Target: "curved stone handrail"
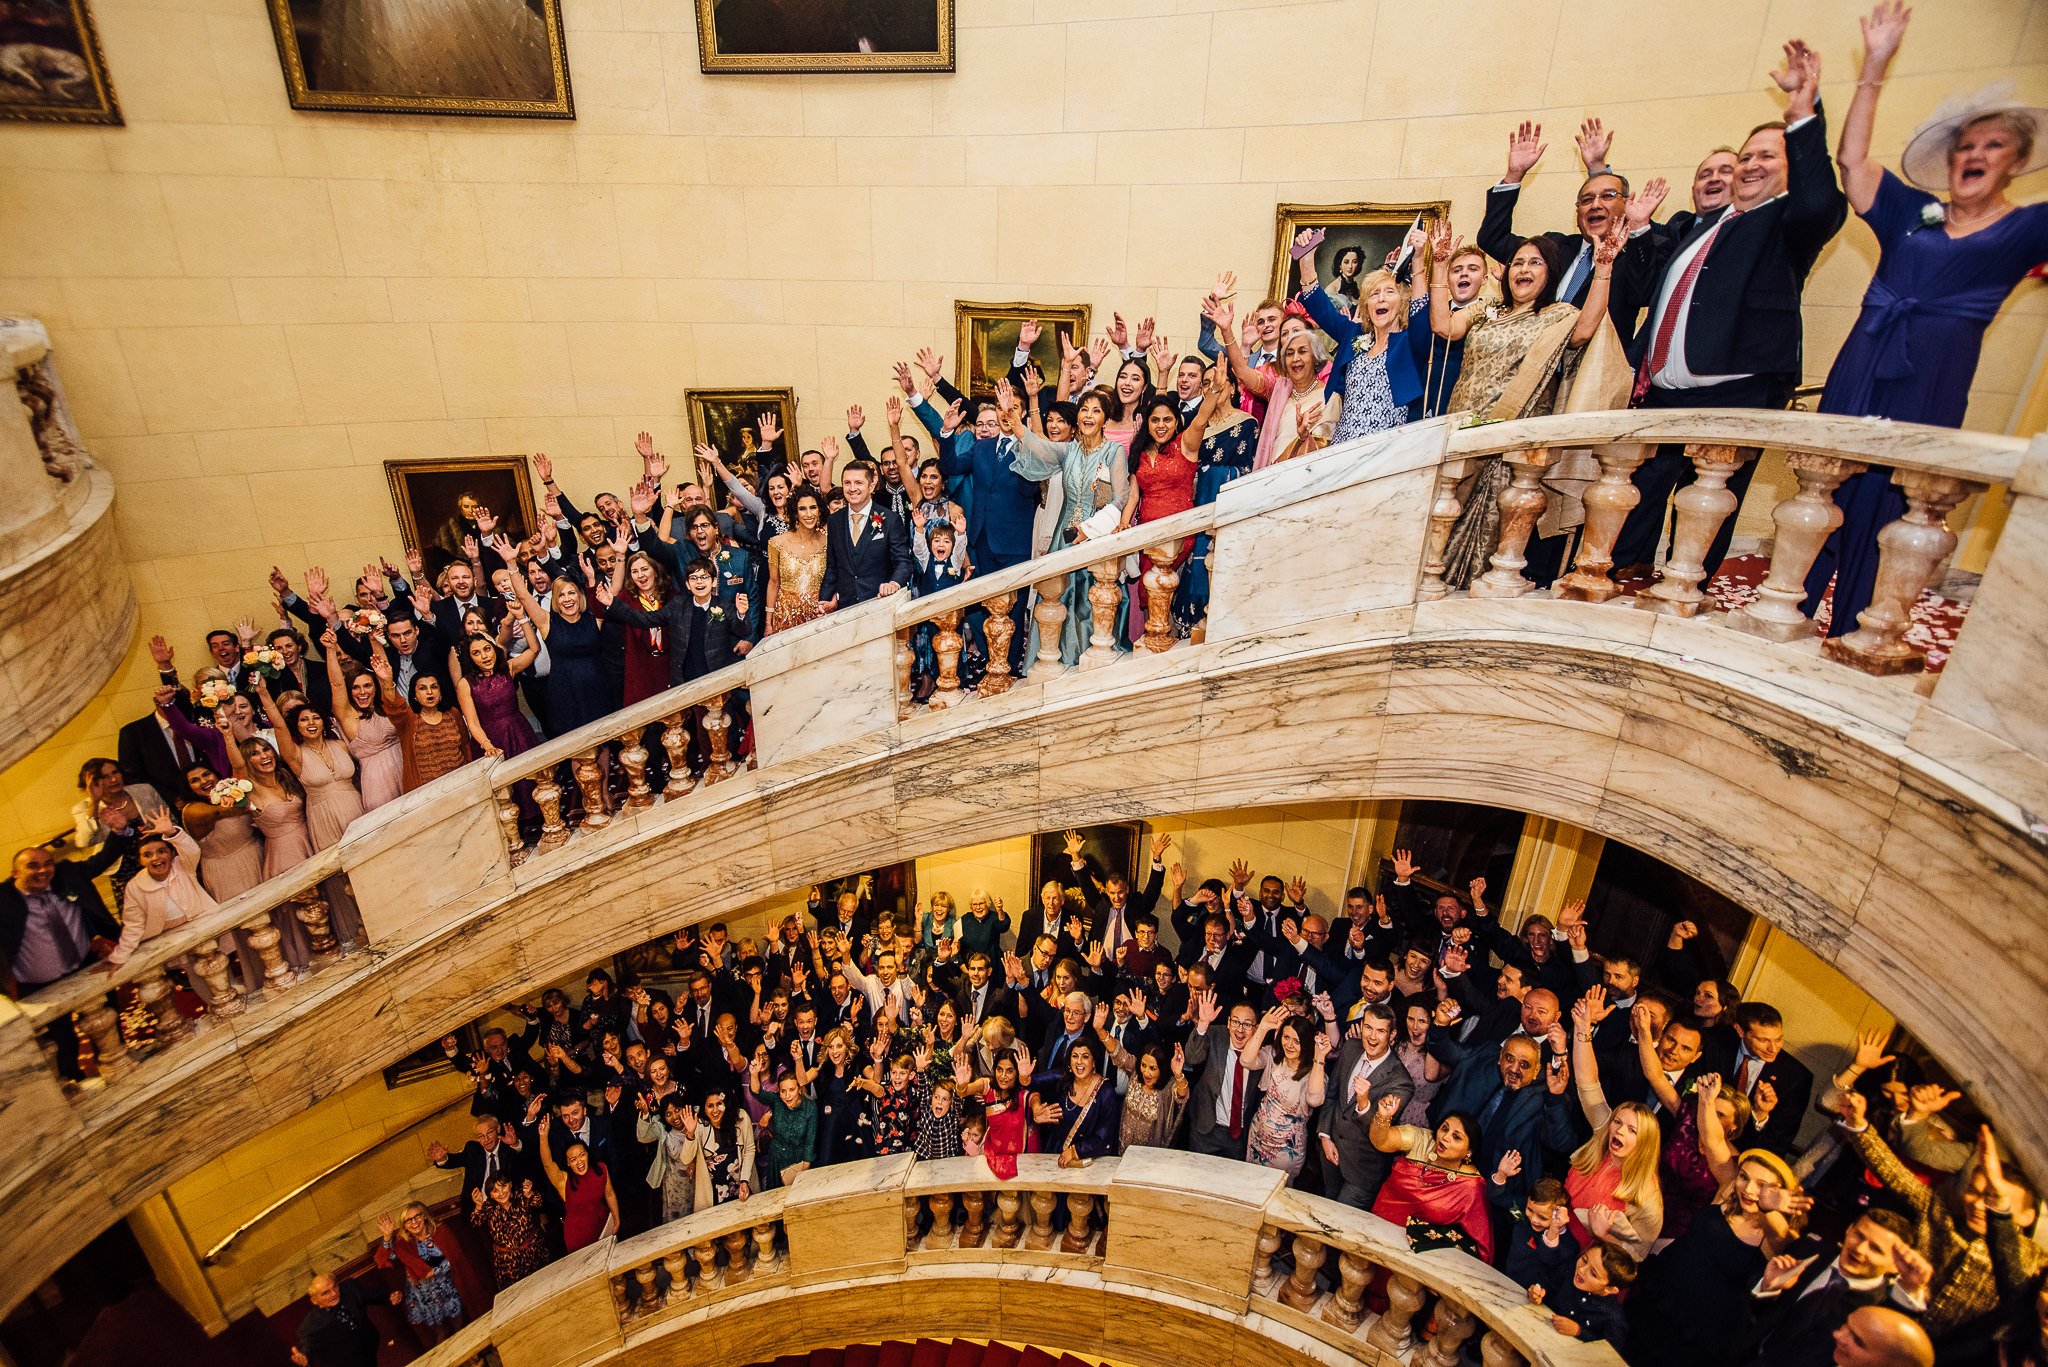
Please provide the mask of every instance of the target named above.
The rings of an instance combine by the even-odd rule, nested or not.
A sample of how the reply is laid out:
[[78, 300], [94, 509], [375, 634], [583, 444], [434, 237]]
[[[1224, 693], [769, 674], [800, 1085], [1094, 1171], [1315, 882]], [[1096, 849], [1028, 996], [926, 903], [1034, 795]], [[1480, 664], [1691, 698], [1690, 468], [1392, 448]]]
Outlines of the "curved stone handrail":
[[[514, 993], [642, 939], [842, 870], [1083, 820], [1334, 798], [1444, 798], [1516, 806], [1638, 846], [1745, 902], [1864, 985], [1945, 1060], [2031, 1163], [2048, 1167], [2048, 1079], [1999, 1044], [1998, 1022], [2039, 1017], [2048, 1002], [2039, 950], [2048, 903], [2048, 864], [2029, 813], [2048, 809], [2041, 718], [2002, 707], [2004, 680], [2048, 668], [2028, 588], [2043, 537], [2010, 538], [1994, 558], [1961, 643], [1930, 697], [1906, 680], [1875, 677], [1711, 623], [1606, 604], [1424, 595], [1439, 492], [1471, 434], [1434, 422], [1237, 481], [1187, 525], [1216, 529], [1215, 572], [1207, 639], [1068, 673], [1035, 673], [1007, 692], [903, 719], [893, 657], [900, 629], [1058, 570], [1163, 539], [1159, 523], [919, 602], [880, 601], [771, 639], [733, 674], [752, 691], [760, 767], [681, 799], [635, 808], [519, 865], [498, 832], [498, 803], [520, 768], [478, 763], [371, 814], [336, 847], [364, 916], [371, 951], [153, 1058], [75, 1106], [58, 1094], [32, 1032], [71, 998], [31, 999], [0, 1025], [0, 1100], [25, 1139], [0, 1169], [0, 1190], [24, 1250], [0, 1276], [0, 1304], [11, 1304], [84, 1237], [254, 1128], [280, 1120]], [[2048, 499], [2048, 442], [2017, 468], [2012, 526], [2038, 526]], [[671, 694], [556, 743], [563, 756], [633, 730], [694, 694]], [[1725, 436], [1725, 413], [1693, 427], [1678, 413], [1657, 436]], [[200, 944], [183, 931], [151, 951], [156, 959]], [[1506, 424], [1475, 430], [1515, 451], [1513, 426]], [[1938, 463], [1979, 459], [1983, 438]]]
[[[1419, 1346], [1422, 1367], [1454, 1367], [1462, 1344], [1484, 1335], [1488, 1367], [1531, 1361], [1549, 1367], [1611, 1367], [1620, 1361], [1610, 1346], [1563, 1337], [1505, 1276], [1459, 1251], [1413, 1252], [1400, 1228], [1363, 1211], [1289, 1190], [1278, 1170], [1168, 1150], [1141, 1148], [1073, 1170], [1051, 1156], [1025, 1155], [1013, 1180], [998, 1180], [979, 1157], [916, 1163], [907, 1153], [808, 1171], [787, 1187], [706, 1210], [625, 1241], [601, 1240], [502, 1292], [492, 1313], [423, 1360], [430, 1367], [465, 1367], [493, 1353], [504, 1367], [591, 1367], [622, 1360], [724, 1367], [873, 1337], [1005, 1337], [1142, 1364], [1218, 1358], [1289, 1367], [1387, 1361]], [[1375, 1315], [1361, 1300], [1369, 1278], [1385, 1276], [1388, 1310]]]

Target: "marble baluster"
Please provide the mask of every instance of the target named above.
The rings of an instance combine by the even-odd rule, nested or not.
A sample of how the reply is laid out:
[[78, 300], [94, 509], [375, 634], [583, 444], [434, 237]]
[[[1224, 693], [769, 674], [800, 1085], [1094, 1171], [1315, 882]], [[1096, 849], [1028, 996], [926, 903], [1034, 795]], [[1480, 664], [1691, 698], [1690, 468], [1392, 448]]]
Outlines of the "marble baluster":
[[679, 1248], [663, 1256], [661, 1262], [669, 1277], [668, 1287], [663, 1297], [663, 1306], [688, 1299], [691, 1287], [685, 1250]]
[[1397, 1357], [1406, 1353], [1413, 1344], [1413, 1322], [1426, 1299], [1420, 1282], [1412, 1277], [1396, 1273], [1389, 1277], [1386, 1290], [1388, 1308], [1367, 1332], [1367, 1343]]
[[551, 768], [534, 777], [532, 795], [543, 816], [542, 830], [534, 848], [534, 854], [542, 854], [559, 848], [566, 844], [571, 834], [562, 817], [563, 792], [555, 780], [554, 770]]
[[1178, 643], [1172, 616], [1173, 599], [1182, 576], [1173, 563], [1186, 543], [1183, 539], [1147, 551], [1150, 563], [1141, 577], [1146, 596], [1146, 615], [1142, 643], [1145, 650], [1155, 653], [1167, 651]]
[[631, 1304], [627, 1296], [628, 1274], [621, 1273], [612, 1275], [609, 1280], [615, 1311], [622, 1326], [628, 1324], [632, 1317]]
[[657, 1292], [658, 1268], [656, 1264], [651, 1263], [632, 1269], [631, 1275], [637, 1287], [637, 1315], [644, 1316], [651, 1314], [659, 1307]]
[[318, 887], [300, 893], [289, 899], [294, 915], [306, 929], [310, 953], [315, 960], [327, 960], [336, 957], [338, 946], [331, 929], [329, 908]]
[[1482, 1325], [1474, 1312], [1445, 1295], [1439, 1295], [1436, 1307], [1436, 1331], [1414, 1361], [1416, 1367], [1457, 1367], [1461, 1360], [1464, 1346]]
[[267, 914], [246, 924], [241, 929], [246, 941], [261, 962], [265, 996], [294, 987], [297, 980], [296, 972], [286, 960], [280, 947], [282, 935]]
[[162, 1048], [183, 1039], [191, 1033], [191, 1025], [178, 1010], [175, 1004], [173, 985], [162, 969], [156, 969], [137, 981], [138, 1000], [152, 1020], [157, 1047]]
[[918, 1240], [918, 1226], [921, 1203], [917, 1197], [905, 1197], [903, 1205], [904, 1229], [904, 1244], [906, 1252], [915, 1251]]
[[962, 1248], [978, 1248], [984, 1246], [988, 1235], [987, 1212], [987, 1193], [977, 1190], [962, 1193], [961, 1199], [965, 1215], [965, 1220], [959, 1236], [958, 1246]]
[[1292, 1235], [1292, 1269], [1287, 1279], [1278, 1289], [1278, 1300], [1291, 1308], [1306, 1312], [1312, 1307], [1319, 1294], [1316, 1284], [1316, 1273], [1327, 1257], [1328, 1249], [1323, 1242], [1311, 1236], [1297, 1232]]
[[1639, 503], [1641, 494], [1632, 481], [1633, 472], [1648, 458], [1652, 448], [1642, 443], [1613, 443], [1592, 448], [1600, 466], [1600, 478], [1582, 493], [1585, 518], [1572, 572], [1560, 579], [1558, 597], [1570, 601], [1606, 602], [1620, 591], [1611, 578], [1613, 547], [1630, 511]]
[[1501, 519], [1496, 549], [1490, 559], [1490, 569], [1470, 586], [1469, 595], [1475, 598], [1516, 598], [1533, 591], [1534, 585], [1523, 576], [1526, 548], [1549, 498], [1541, 483], [1544, 472], [1558, 459], [1562, 452], [1548, 447], [1507, 452], [1501, 457], [1513, 469], [1512, 483], [1498, 495]]
[[1061, 1241], [1061, 1251], [1073, 1254], [1085, 1254], [1091, 1245], [1093, 1232], [1090, 1227], [1095, 1206], [1095, 1197], [1086, 1193], [1070, 1193], [1067, 1198], [1069, 1223]]
[[1364, 1302], [1365, 1289], [1374, 1271], [1374, 1265], [1362, 1256], [1349, 1252], [1341, 1252], [1338, 1261], [1339, 1288], [1322, 1309], [1321, 1319], [1347, 1330], [1355, 1330], [1363, 1321], [1366, 1312]]
[[776, 1240], [779, 1227], [778, 1221], [768, 1220], [754, 1226], [752, 1231], [755, 1267], [763, 1272], [777, 1262]]
[[1476, 468], [1476, 458], [1448, 460], [1439, 467], [1435, 497], [1430, 509], [1424, 562], [1417, 594], [1419, 600], [1432, 601], [1444, 598], [1451, 591], [1443, 577], [1446, 567], [1444, 556], [1453, 527], [1463, 510], [1460, 487]]
[[719, 693], [706, 702], [700, 724], [705, 736], [708, 757], [702, 781], [707, 786], [732, 777], [739, 770], [731, 755], [733, 721], [726, 713], [727, 693]]
[[997, 1210], [990, 1245], [998, 1249], [1009, 1249], [1017, 1247], [1022, 1236], [1021, 1195], [1013, 1190], [1005, 1189], [997, 1192], [995, 1198]]
[[101, 1000], [79, 1013], [77, 1028], [90, 1039], [97, 1062], [98, 1075], [105, 1081], [111, 1082], [131, 1071], [136, 1064], [121, 1037], [118, 1014]]
[[1121, 558], [1113, 558], [1089, 567], [1092, 582], [1087, 594], [1092, 622], [1089, 644], [1080, 658], [1079, 666], [1084, 669], [1097, 667], [1113, 662], [1119, 655], [1116, 645], [1116, 617], [1123, 599], [1119, 581]]
[[521, 837], [519, 827], [520, 814], [517, 802], [509, 788], [496, 791], [493, 796], [496, 816], [508, 854], [509, 865], [516, 868], [524, 863], [528, 857], [528, 850]]
[[1068, 611], [1063, 599], [1067, 578], [1067, 574], [1057, 574], [1033, 585], [1037, 596], [1032, 611], [1040, 642], [1035, 659], [1035, 665], [1049, 676], [1061, 669], [1061, 639]]
[[1254, 1287], [1262, 1287], [1271, 1282], [1274, 1276], [1273, 1261], [1282, 1244], [1282, 1234], [1275, 1225], [1261, 1225], [1255, 1243], [1253, 1277]]
[[607, 826], [612, 818], [607, 810], [602, 769], [599, 762], [599, 750], [574, 757], [572, 768], [575, 781], [581, 792], [585, 815], [581, 826], [586, 830], [595, 830]]
[[1481, 1358], [1483, 1367], [1526, 1367], [1526, 1358], [1506, 1339], [1498, 1331], [1488, 1330], [1481, 1342]]
[[965, 640], [958, 629], [963, 615], [962, 609], [954, 609], [937, 615], [933, 622], [936, 627], [932, 642], [937, 671], [934, 689], [927, 705], [934, 709], [944, 709], [956, 705], [965, 698], [960, 688], [959, 663]]
[[1939, 567], [1958, 542], [1946, 523], [1947, 514], [1981, 485], [1924, 471], [1898, 470], [1892, 478], [1907, 498], [1907, 512], [1878, 533], [1879, 563], [1870, 606], [1858, 614], [1856, 631], [1823, 642], [1825, 655], [1871, 675], [1891, 675], [1923, 668], [1926, 652], [1904, 641], [1914, 603], [1933, 582]]
[[193, 972], [206, 986], [209, 999], [207, 1003], [209, 1014], [221, 1018], [230, 1018], [243, 1014], [244, 1004], [241, 989], [231, 974], [228, 959], [216, 946], [209, 946], [205, 951], [196, 955], [192, 962]]
[[898, 719], [908, 719], [914, 711], [914, 690], [913, 675], [915, 660], [911, 639], [912, 629], [903, 629], [895, 634], [892, 650], [892, 659], [895, 673]]
[[656, 797], [648, 782], [646, 772], [651, 759], [637, 734], [628, 737], [620, 753], [620, 762], [629, 777], [627, 805], [632, 808], [645, 808], [654, 805]]
[[925, 1247], [929, 1249], [945, 1248], [951, 1246], [953, 1198], [950, 1193], [935, 1193], [925, 1197], [925, 1204], [931, 1215], [931, 1226], [925, 1238]]
[[697, 1267], [696, 1289], [701, 1292], [720, 1286], [716, 1255], [717, 1245], [715, 1237], [706, 1235], [690, 1247], [690, 1253]]
[[1832, 498], [1842, 480], [1867, 468], [1861, 463], [1821, 453], [1789, 452], [1784, 459], [1800, 485], [1797, 494], [1778, 503], [1773, 512], [1775, 531], [1768, 573], [1752, 603], [1725, 616], [1724, 625], [1780, 643], [1813, 635], [1815, 627], [1799, 608], [1805, 596], [1805, 579], [1828, 537], [1840, 526], [1844, 515]]
[[665, 801], [680, 798], [693, 792], [697, 785], [697, 779], [690, 769], [688, 761], [689, 731], [686, 723], [688, 712], [681, 712], [666, 719], [660, 741], [669, 761], [669, 776], [660, 796]]
[[752, 1274], [750, 1229], [743, 1227], [721, 1236], [727, 1256], [725, 1284], [731, 1285], [747, 1280]]
[[1744, 463], [1756, 457], [1756, 449], [1718, 443], [1689, 444], [1685, 451], [1695, 468], [1696, 480], [1673, 494], [1672, 549], [1657, 582], [1636, 597], [1636, 606], [1651, 611], [1690, 618], [1698, 614], [1708, 602], [1701, 582], [1706, 578], [1704, 559], [1721, 525], [1736, 513], [1740, 502], [1726, 484]]
[[1028, 1199], [1031, 1212], [1029, 1232], [1024, 1241], [1025, 1248], [1048, 1251], [1053, 1245], [1055, 1237], [1052, 1222], [1056, 1206], [1056, 1194], [1050, 1191], [1032, 1191]]
[[986, 697], [998, 696], [1009, 691], [1015, 681], [1010, 662], [1010, 647], [1016, 631], [1016, 624], [1011, 616], [1018, 593], [1012, 589], [987, 600], [982, 605], [989, 613], [983, 628], [989, 655], [986, 671], [978, 689], [979, 696]]

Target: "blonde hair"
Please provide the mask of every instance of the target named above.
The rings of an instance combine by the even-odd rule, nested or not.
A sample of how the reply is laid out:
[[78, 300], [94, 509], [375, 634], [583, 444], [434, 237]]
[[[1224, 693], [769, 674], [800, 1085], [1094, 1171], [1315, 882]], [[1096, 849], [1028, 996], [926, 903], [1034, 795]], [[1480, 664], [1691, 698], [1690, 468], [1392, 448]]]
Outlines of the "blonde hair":
[[429, 1208], [421, 1202], [416, 1201], [405, 1204], [401, 1210], [401, 1226], [416, 1215], [421, 1218], [423, 1226], [418, 1238], [428, 1238], [434, 1234], [438, 1226]]
[[930, 897], [930, 905], [933, 913], [937, 915], [942, 907], [945, 914], [950, 915], [954, 908], [954, 899], [950, 893], [943, 891], [935, 891]]
[[1364, 275], [1358, 282], [1359, 289], [1360, 311], [1363, 312], [1364, 302], [1381, 283], [1391, 283], [1396, 289], [1399, 303], [1396, 317], [1393, 324], [1393, 331], [1405, 330], [1408, 322], [1411, 297], [1410, 289], [1400, 282], [1393, 272], [1382, 268]]
[[1949, 145], [1948, 154], [1952, 156], [1956, 147], [1967, 132], [1978, 125], [1990, 122], [1997, 122], [2014, 138], [2018, 163], [2022, 169], [2031, 157], [2037, 133], [2034, 120], [2026, 113], [2011, 108], [1991, 111], [1971, 119], [1959, 127]]
[[1638, 1121], [1637, 1143], [1621, 1161], [1621, 1177], [1614, 1191], [1614, 1196], [1628, 1206], [1661, 1199], [1658, 1171], [1661, 1139], [1660, 1125], [1654, 1115], [1644, 1104], [1625, 1102], [1614, 1107], [1606, 1123], [1571, 1156], [1570, 1167], [1583, 1176], [1592, 1176], [1606, 1159], [1609, 1136], [1616, 1118], [1628, 1113]]

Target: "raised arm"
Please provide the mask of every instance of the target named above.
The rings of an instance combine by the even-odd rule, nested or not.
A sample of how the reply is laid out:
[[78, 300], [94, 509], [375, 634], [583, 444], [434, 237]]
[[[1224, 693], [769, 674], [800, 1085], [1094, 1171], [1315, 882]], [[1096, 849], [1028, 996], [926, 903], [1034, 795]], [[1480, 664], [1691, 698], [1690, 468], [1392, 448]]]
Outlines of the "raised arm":
[[354, 741], [357, 735], [358, 719], [354, 705], [348, 696], [347, 683], [343, 675], [340, 662], [342, 653], [334, 627], [328, 624], [320, 638], [336, 719], [346, 741]]
[[1431, 235], [1428, 297], [1431, 330], [1437, 335], [1451, 341], [1462, 340], [1483, 311], [1475, 307], [1454, 313], [1450, 306], [1449, 268], [1452, 255], [1462, 243], [1462, 239], [1454, 235], [1448, 219], [1438, 219]]
[[1205, 316], [1212, 322], [1224, 346], [1226, 356], [1232, 371], [1240, 384], [1249, 391], [1262, 397], [1269, 395], [1273, 387], [1272, 377], [1251, 365], [1236, 331], [1234, 309], [1227, 301], [1217, 300], [1213, 304], [1205, 303]]
[[1605, 235], [1595, 242], [1593, 272], [1587, 295], [1570, 339], [1570, 346], [1581, 347], [1589, 343], [1606, 320], [1614, 262], [1627, 243], [1628, 220], [1623, 216], [1614, 221]]
[[1572, 1064], [1579, 1103], [1589, 1125], [1596, 1131], [1605, 1124], [1612, 1113], [1599, 1078], [1597, 1061], [1592, 1042], [1596, 1014], [1604, 1003], [1604, 990], [1596, 985], [1572, 1007]]
[[541, 607], [528, 588], [524, 574], [520, 572], [516, 559], [516, 549], [509, 540], [502, 535], [492, 539], [491, 548], [499, 554], [510, 571], [516, 599], [535, 629], [539, 638], [545, 640], [550, 630], [550, 614]]
[[1722, 1088], [1722, 1079], [1717, 1073], [1700, 1077], [1695, 1085], [1696, 1125], [1701, 1153], [1718, 1182], [1725, 1183], [1733, 1179], [1736, 1168], [1736, 1156], [1731, 1136], [1723, 1125], [1716, 1104]]
[[259, 673], [257, 677], [257, 698], [276, 738], [279, 755], [296, 773], [301, 763], [301, 751], [296, 738], [290, 734], [291, 728], [287, 726], [284, 715], [270, 692], [268, 679]]
[[1861, 73], [1840, 134], [1837, 155], [1843, 187], [1854, 210], [1866, 214], [1874, 204], [1884, 170], [1871, 153], [1871, 142], [1880, 97], [1890, 66], [1900, 47], [1912, 14], [1903, 0], [1880, 0], [1871, 13], [1860, 20], [1865, 52]]

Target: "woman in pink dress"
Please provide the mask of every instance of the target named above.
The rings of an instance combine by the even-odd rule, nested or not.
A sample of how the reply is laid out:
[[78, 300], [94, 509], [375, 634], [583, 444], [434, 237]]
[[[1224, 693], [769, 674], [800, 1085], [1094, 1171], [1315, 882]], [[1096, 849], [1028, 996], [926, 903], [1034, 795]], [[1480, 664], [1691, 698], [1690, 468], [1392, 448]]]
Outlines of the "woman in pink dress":
[[341, 664], [343, 656], [331, 625], [321, 637], [332, 695], [337, 701], [336, 721], [357, 769], [357, 778], [363, 810], [371, 810], [397, 798], [403, 791], [404, 760], [400, 734], [392, 721], [379, 709], [379, 682], [373, 674], [359, 667], [345, 682]]
[[[258, 885], [263, 880], [263, 846], [246, 803], [240, 807], [219, 807], [211, 801], [211, 792], [222, 776], [209, 764], [199, 762], [186, 769], [188, 794], [180, 810], [180, 824], [198, 843], [201, 855], [198, 879], [215, 902], [224, 903]], [[238, 930], [222, 937], [222, 952], [233, 951], [246, 990], [257, 990], [263, 985], [261, 962], [246, 942], [246, 936]], [[217, 741], [225, 732], [216, 732]]]
[[[229, 747], [234, 776], [250, 780], [254, 786], [247, 808], [253, 828], [262, 838], [261, 879], [266, 880], [286, 874], [314, 852], [305, 824], [304, 788], [267, 740], [255, 735]], [[280, 950], [293, 969], [303, 974], [310, 963], [309, 937], [289, 905], [272, 908], [269, 914], [273, 926], [280, 932]]]
[[[1194, 506], [1198, 456], [1211, 413], [1215, 411], [1220, 394], [1213, 382], [1195, 415], [1183, 431], [1176, 401], [1162, 394], [1143, 404], [1140, 428], [1131, 451], [1131, 479], [1119, 531], [1189, 510]], [[1130, 583], [1128, 633], [1133, 642], [1144, 634], [1148, 598], [1141, 575], [1155, 563], [1149, 550], [1140, 554], [1140, 576]], [[1177, 539], [1167, 566], [1177, 570], [1185, 560], [1193, 538]]]
[[[353, 821], [364, 813], [363, 801], [355, 785], [356, 765], [346, 746], [329, 735], [326, 719], [315, 709], [303, 702], [284, 712], [270, 693], [267, 679], [258, 676], [257, 697], [272, 725], [278, 742], [278, 754], [299, 779], [304, 791], [305, 828], [314, 853], [337, 843]], [[345, 879], [339, 876], [322, 881], [321, 890], [327, 901], [332, 932], [343, 944], [359, 944], [363, 937], [360, 917]]]

